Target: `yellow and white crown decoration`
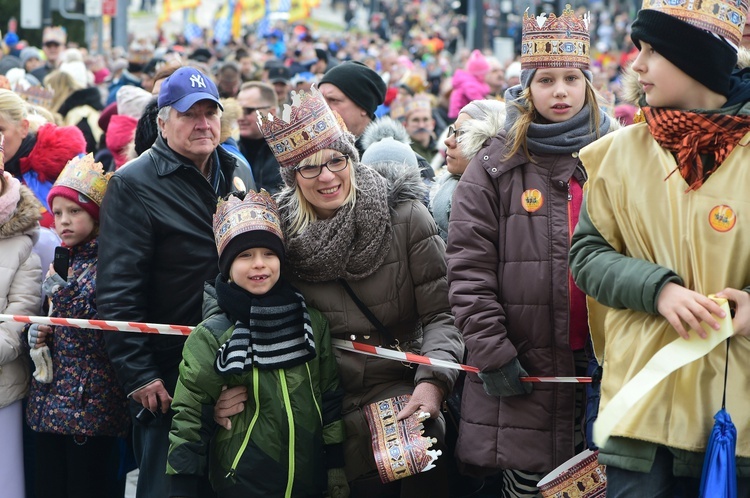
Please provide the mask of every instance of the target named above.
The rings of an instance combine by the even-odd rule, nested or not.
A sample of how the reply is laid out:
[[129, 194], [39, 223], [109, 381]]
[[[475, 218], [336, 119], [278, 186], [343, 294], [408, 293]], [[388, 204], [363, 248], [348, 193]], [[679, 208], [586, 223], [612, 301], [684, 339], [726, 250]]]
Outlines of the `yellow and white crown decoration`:
[[430, 113], [432, 108], [432, 103], [429, 95], [424, 93], [419, 93], [409, 99], [406, 104], [406, 108], [405, 112], [407, 116], [412, 112], [418, 110], [426, 110]]
[[102, 163], [94, 161], [93, 154], [90, 153], [84, 156], [74, 158], [69, 161], [56, 180], [53, 186], [63, 186], [74, 190], [86, 196], [100, 207], [105, 194], [109, 180], [113, 173], [104, 173], [103, 167]]
[[331, 110], [324, 98], [314, 84], [309, 93], [302, 91], [291, 91], [292, 101], [291, 105], [285, 103], [281, 118], [270, 114], [264, 115], [258, 112], [258, 125], [281, 167], [294, 167], [303, 159], [318, 150], [324, 149], [344, 137], [347, 129], [339, 114]]
[[528, 9], [524, 14], [522, 28], [521, 69], [536, 69], [542, 67], [567, 67], [583, 69], [588, 69], [590, 65], [590, 37], [589, 33], [590, 17], [588, 13], [579, 18], [573, 11], [571, 5], [567, 4], [561, 15], [550, 14], [548, 18], [545, 13], [535, 16], [528, 16]]
[[742, 38], [744, 26], [748, 11], [748, 0], [643, 0], [642, 10], [655, 10], [670, 15], [696, 27], [723, 37], [736, 47], [740, 45]]
[[217, 210], [213, 217], [213, 224], [215, 240], [219, 255], [221, 255], [229, 242], [239, 234], [257, 230], [264, 230], [278, 236], [283, 242], [284, 238], [281, 227], [279, 211], [277, 205], [268, 192], [263, 189], [259, 192], [249, 191], [242, 200], [235, 196], [230, 196], [228, 200], [219, 200]]

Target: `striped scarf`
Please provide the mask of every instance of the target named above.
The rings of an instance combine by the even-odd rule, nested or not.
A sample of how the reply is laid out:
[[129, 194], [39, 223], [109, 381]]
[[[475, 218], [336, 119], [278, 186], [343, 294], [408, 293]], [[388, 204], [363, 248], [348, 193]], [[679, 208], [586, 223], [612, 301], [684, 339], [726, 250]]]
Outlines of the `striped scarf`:
[[[746, 134], [750, 131], [750, 116], [738, 116], [719, 114], [702, 114], [665, 108], [643, 107], [642, 109], [650, 132], [659, 145], [676, 155], [678, 166], [666, 177], [668, 178], [678, 169], [689, 186], [686, 191], [697, 190], [723, 162]], [[700, 155], [711, 155], [714, 163], [706, 169]]]
[[315, 347], [311, 322], [303, 296], [289, 284], [282, 280], [268, 293], [262, 296], [254, 296], [235, 284], [225, 282], [220, 275], [215, 284], [220, 307], [235, 321], [235, 327], [230, 337], [218, 350], [214, 366], [217, 373], [224, 375], [240, 374], [256, 367], [263, 370], [288, 368], [306, 363], [315, 357]]

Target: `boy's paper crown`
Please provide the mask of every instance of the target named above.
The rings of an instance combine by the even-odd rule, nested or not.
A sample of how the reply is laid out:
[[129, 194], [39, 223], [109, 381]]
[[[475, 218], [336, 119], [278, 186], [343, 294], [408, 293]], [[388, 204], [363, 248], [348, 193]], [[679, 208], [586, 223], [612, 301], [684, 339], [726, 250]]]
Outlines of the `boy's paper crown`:
[[231, 195], [228, 200], [220, 200], [213, 221], [215, 240], [220, 257], [229, 243], [236, 237], [241, 234], [253, 231], [265, 231], [277, 237], [283, 242], [284, 238], [282, 232], [278, 208], [268, 191], [263, 190], [259, 192], [249, 191], [243, 200]]
[[731, 43], [735, 48], [740, 45], [748, 9], [748, 0], [702, 0], [698, 1], [688, 0], [643, 0], [642, 10], [653, 10], [662, 12], [698, 28], [721, 36]]
[[590, 56], [589, 13], [585, 14], [582, 18], [577, 17], [568, 3], [559, 18], [551, 13], [548, 18], [544, 13], [534, 17], [528, 15], [528, 8], [524, 15], [522, 28], [521, 69], [534, 69], [546, 67], [567, 67], [583, 69], [589, 69], [590, 63]]
[[[110, 178], [113, 173], [104, 173], [103, 167], [102, 163], [94, 161], [93, 154], [89, 154], [71, 159], [61, 172], [54, 184], [53, 190], [58, 187], [66, 187], [86, 196], [98, 206], [101, 206], [107, 187]], [[49, 195], [52, 196], [52, 190]]]
[[259, 112], [258, 125], [281, 167], [284, 168], [296, 166], [300, 161], [318, 151], [327, 148], [345, 137], [346, 127], [339, 115], [331, 110], [324, 98], [314, 84], [309, 93], [291, 91], [292, 105], [285, 104], [281, 118], [270, 114], [264, 115]]

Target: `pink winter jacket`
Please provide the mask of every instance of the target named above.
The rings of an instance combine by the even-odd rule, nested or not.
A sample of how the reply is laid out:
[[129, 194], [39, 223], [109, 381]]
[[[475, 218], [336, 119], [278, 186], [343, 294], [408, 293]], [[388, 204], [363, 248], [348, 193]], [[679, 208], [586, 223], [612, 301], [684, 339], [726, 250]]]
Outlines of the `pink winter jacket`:
[[489, 86], [483, 81], [464, 70], [459, 69], [455, 71], [452, 80], [453, 90], [450, 97], [448, 117], [452, 119], [456, 118], [463, 107], [473, 100], [482, 99], [489, 94], [490, 90]]

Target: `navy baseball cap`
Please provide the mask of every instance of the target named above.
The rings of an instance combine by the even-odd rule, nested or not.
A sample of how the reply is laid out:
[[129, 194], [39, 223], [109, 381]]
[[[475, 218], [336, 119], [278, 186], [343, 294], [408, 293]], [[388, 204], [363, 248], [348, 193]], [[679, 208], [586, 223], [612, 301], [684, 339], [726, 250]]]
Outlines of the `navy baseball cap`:
[[223, 107], [220, 102], [217, 88], [210, 78], [195, 68], [191, 67], [182, 67], [176, 71], [164, 81], [160, 89], [157, 102], [159, 110], [166, 106], [170, 106], [181, 112], [185, 112], [197, 102], [201, 100], [210, 100], [216, 102], [223, 111]]

